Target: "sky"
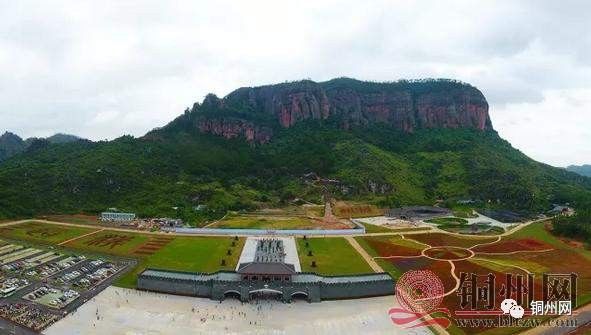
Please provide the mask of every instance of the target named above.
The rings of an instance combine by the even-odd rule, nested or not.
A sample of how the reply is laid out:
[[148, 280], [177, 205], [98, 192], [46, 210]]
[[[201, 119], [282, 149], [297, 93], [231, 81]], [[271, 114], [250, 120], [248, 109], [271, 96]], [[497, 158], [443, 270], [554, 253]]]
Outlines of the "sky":
[[591, 1], [557, 1], [437, 1], [346, 1], [321, 0], [309, 1], [147, 1], [0, 1], [0, 133], [11, 131], [23, 137], [48, 136], [58, 132], [68, 133], [95, 140], [112, 139], [127, 134], [139, 136], [156, 127], [163, 126], [210, 92], [223, 96], [237, 88], [304, 79], [322, 81], [344, 76], [365, 80], [387, 81], [430, 77], [459, 79], [477, 86], [488, 99], [493, 125], [503, 138], [534, 159], [557, 166], [591, 163]]

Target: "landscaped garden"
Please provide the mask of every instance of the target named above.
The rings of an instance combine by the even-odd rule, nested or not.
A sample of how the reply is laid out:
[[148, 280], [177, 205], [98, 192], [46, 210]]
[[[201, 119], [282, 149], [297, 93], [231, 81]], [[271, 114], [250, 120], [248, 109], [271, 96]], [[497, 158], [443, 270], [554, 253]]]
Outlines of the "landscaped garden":
[[[529, 274], [534, 275], [534, 296], [538, 298], [542, 295], [541, 279], [543, 274], [568, 274], [574, 271], [578, 277], [578, 306], [591, 301], [591, 269], [588, 265], [591, 260], [591, 252], [582, 246], [575, 248], [571, 244], [552, 235], [544, 222], [531, 224], [507, 236], [486, 237], [482, 236], [454, 236], [441, 233], [417, 234], [409, 234], [402, 236], [365, 236], [356, 238], [360, 244], [375, 260], [383, 268], [396, 277], [407, 271], [428, 269], [432, 271], [443, 281], [446, 292], [442, 305], [452, 311], [461, 310], [460, 299], [455, 290], [461, 272], [475, 274], [480, 278], [486, 278], [491, 273], [494, 277], [495, 287], [500, 290], [506, 283], [506, 273], [525, 277]], [[449, 330], [451, 334], [509, 334], [518, 330], [513, 328], [491, 329], [462, 329], [452, 326]], [[499, 302], [504, 298], [500, 295], [496, 297]]]

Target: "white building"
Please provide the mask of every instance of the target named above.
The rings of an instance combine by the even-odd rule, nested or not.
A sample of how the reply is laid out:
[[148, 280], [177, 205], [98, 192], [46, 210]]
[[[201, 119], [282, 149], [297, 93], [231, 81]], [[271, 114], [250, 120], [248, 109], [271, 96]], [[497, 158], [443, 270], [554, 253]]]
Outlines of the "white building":
[[134, 213], [129, 213], [109, 212], [105, 212], [101, 213], [101, 221], [114, 222], [126, 222], [135, 220], [136, 216]]

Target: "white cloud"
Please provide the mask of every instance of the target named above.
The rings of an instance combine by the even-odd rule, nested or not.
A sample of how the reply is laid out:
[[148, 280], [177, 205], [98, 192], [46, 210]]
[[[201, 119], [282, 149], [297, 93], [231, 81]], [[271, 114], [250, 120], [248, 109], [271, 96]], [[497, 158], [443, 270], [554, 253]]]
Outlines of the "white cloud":
[[536, 103], [511, 103], [495, 111], [493, 122], [497, 125], [500, 135], [517, 147], [535, 159], [558, 166], [564, 166], [566, 162], [577, 164], [589, 163], [591, 156], [591, 112], [591, 89], [577, 89], [573, 90], [553, 90], [545, 91], [542, 100]]
[[[572, 109], [571, 100], [551, 97], [556, 91], [568, 97], [591, 88], [591, 34], [591, 5], [584, 1], [417, 1], [340, 1], [334, 0], [299, 2], [265, 1], [187, 1], [183, 2], [139, 1], [22, 1], [0, 3], [0, 131], [10, 130], [25, 136], [43, 136], [58, 132], [67, 132], [93, 139], [115, 138], [124, 134], [142, 135], [151, 128], [162, 126], [209, 92], [224, 95], [236, 88], [307, 78], [322, 80], [343, 76], [372, 80], [393, 80], [401, 78], [448, 77], [470, 82], [480, 88], [488, 98], [495, 127], [525, 152], [539, 159], [559, 165], [589, 161], [587, 149], [591, 142], [580, 142], [584, 137], [563, 137], [561, 144], [572, 149], [564, 154], [550, 148], [544, 149], [516, 135], [517, 129], [530, 127], [525, 121], [542, 115], [556, 120]], [[559, 129], [557, 121], [538, 124], [551, 134]], [[572, 129], [583, 129], [584, 124], [573, 119]], [[545, 106], [551, 103], [556, 113], [550, 114]]]

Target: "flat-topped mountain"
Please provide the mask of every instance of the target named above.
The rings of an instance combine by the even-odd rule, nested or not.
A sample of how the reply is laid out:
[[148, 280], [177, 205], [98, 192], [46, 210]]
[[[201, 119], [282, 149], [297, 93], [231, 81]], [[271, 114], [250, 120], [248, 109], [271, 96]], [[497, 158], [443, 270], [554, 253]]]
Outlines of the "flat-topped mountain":
[[268, 142], [272, 137], [274, 128], [289, 128], [303, 121], [312, 120], [322, 123], [333, 123], [344, 129], [356, 126], [370, 126], [377, 123], [387, 125], [407, 133], [422, 129], [445, 128], [463, 128], [481, 130], [493, 130], [488, 111], [488, 104], [483, 94], [476, 88], [468, 84], [456, 81], [443, 79], [433, 80], [403, 81], [387, 83], [365, 82], [347, 78], [341, 78], [319, 83], [309, 80], [249, 88], [248, 87], [237, 89], [221, 99], [210, 93], [201, 104], [196, 103], [190, 111], [169, 126], [174, 129], [181, 126], [185, 129], [195, 128], [202, 132], [215, 134], [228, 138], [243, 137], [250, 141], [262, 143]]
[[[196, 223], [221, 216], [228, 210], [249, 210], [264, 207], [285, 206], [296, 200], [320, 203], [326, 191], [336, 198], [374, 204], [383, 207], [407, 205], [431, 205], [439, 200], [470, 199], [486, 207], [520, 210], [537, 213], [550, 209], [553, 203], [568, 203], [575, 207], [591, 206], [591, 179], [534, 161], [500, 138], [490, 121], [486, 99], [479, 90], [467, 84], [451, 80], [427, 80], [378, 83], [342, 78], [323, 82], [303, 81], [235, 90], [222, 99], [211, 94], [168, 124], [139, 138], [126, 136], [110, 141], [93, 142], [85, 141], [46, 145], [41, 142], [0, 164], [0, 218], [52, 213], [96, 213], [111, 207], [134, 212], [140, 216], [177, 217]], [[6, 139], [17, 143], [9, 134]], [[318, 180], [331, 181], [321, 185]]]

